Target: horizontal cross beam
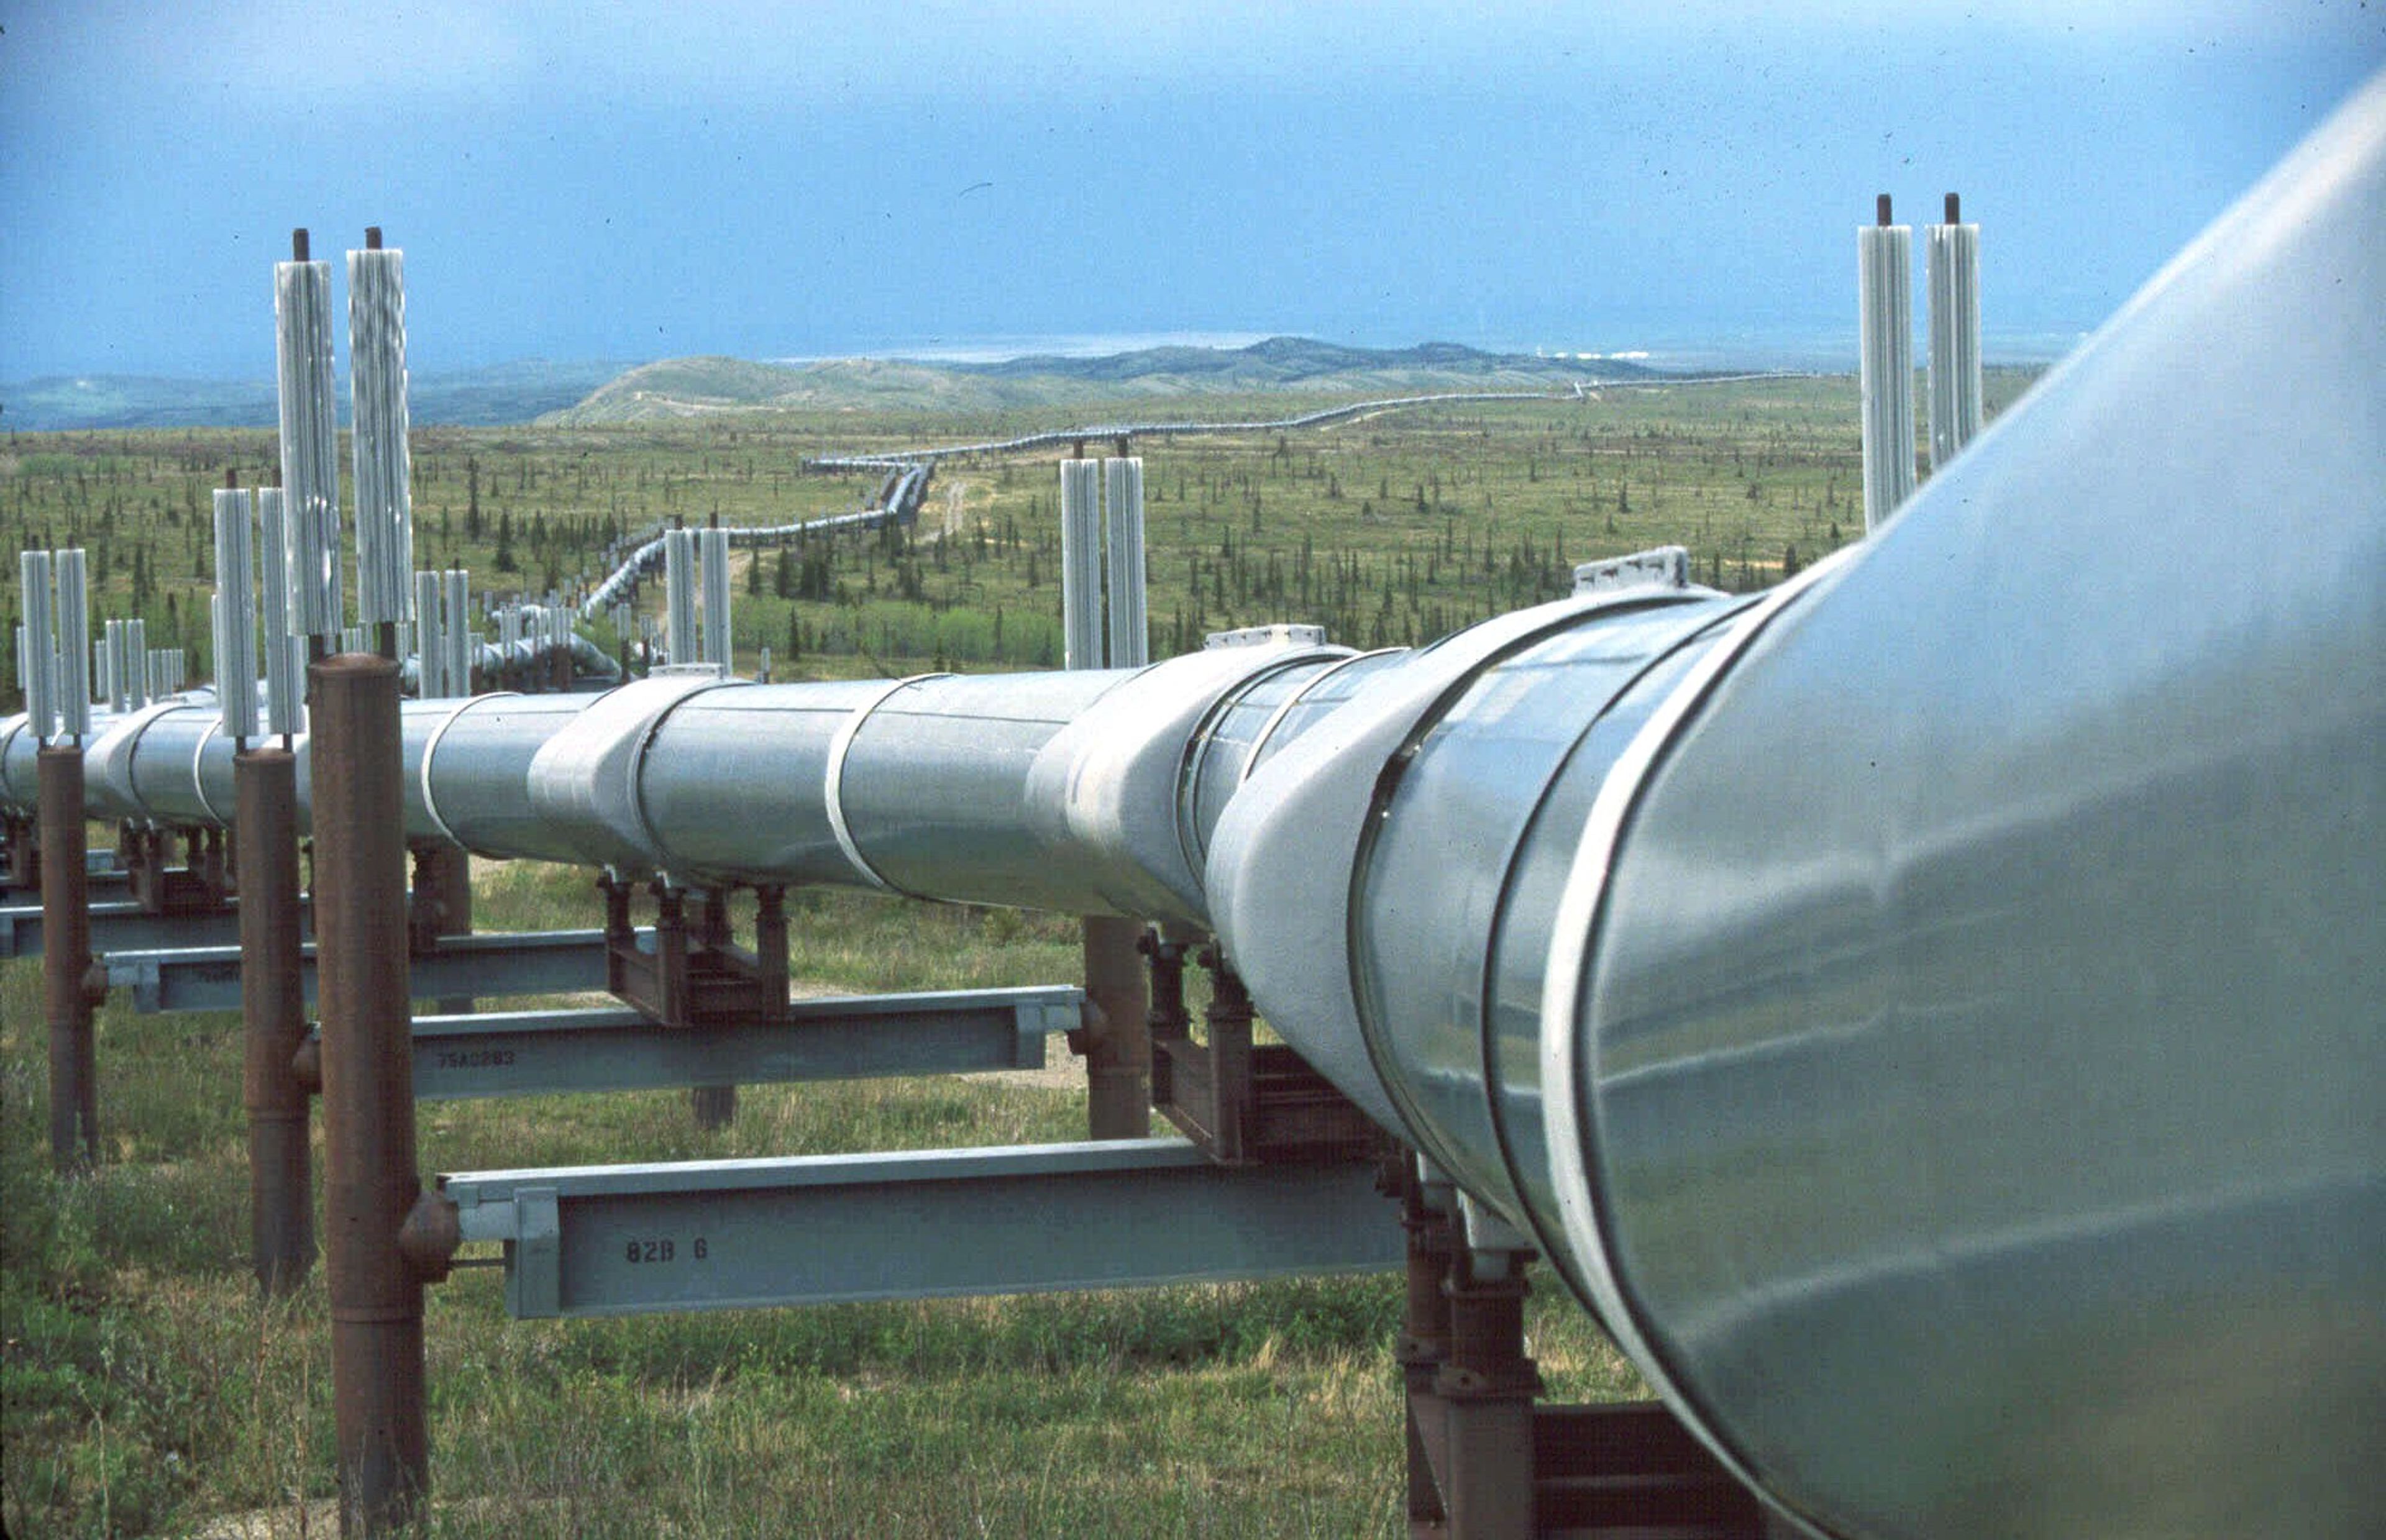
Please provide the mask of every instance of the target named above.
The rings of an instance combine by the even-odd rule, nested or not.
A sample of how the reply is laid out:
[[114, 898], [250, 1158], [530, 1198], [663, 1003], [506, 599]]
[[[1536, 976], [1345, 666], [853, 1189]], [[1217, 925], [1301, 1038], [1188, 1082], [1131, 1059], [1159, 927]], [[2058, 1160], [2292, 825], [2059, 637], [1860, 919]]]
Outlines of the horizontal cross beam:
[[415, 1096], [436, 1100], [1021, 1070], [1043, 1067], [1046, 1038], [1078, 1025], [1084, 993], [1072, 985], [804, 999], [791, 1004], [785, 1023], [673, 1030], [627, 1007], [416, 1017], [412, 1028]]
[[1110, 1288], [1388, 1270], [1402, 1266], [1405, 1246], [1394, 1211], [1377, 1193], [1373, 1161], [1221, 1167], [1181, 1140], [1149, 1139], [969, 1149], [459, 1173], [439, 1179], [457, 1209], [463, 1242], [504, 1242], [509, 1310], [520, 1317], [587, 1316]]
[[[605, 983], [605, 938], [600, 929], [520, 933], [492, 933], [442, 937], [435, 952], [416, 956], [410, 962], [409, 996], [420, 999], [484, 998], [602, 990]], [[137, 1011], [233, 1011], [241, 1005], [241, 955], [237, 945], [160, 951], [111, 953], [104, 959], [110, 989], [128, 991]], [[309, 1002], [316, 996], [316, 949], [309, 944], [302, 955], [302, 985]]]

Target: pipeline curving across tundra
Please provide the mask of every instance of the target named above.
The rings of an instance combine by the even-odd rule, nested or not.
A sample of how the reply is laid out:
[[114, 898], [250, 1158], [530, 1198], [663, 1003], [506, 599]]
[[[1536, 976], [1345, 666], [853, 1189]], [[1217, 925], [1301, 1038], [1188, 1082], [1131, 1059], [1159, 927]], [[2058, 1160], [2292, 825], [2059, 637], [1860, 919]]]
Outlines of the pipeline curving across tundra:
[[[408, 832], [497, 856], [602, 865], [692, 883], [831, 883], [960, 900], [1190, 921], [1213, 930], [1278, 1033], [1494, 1216], [1529, 1234], [1685, 1421], [1785, 1515], [1826, 1534], [2375, 1533], [2386, 1399], [2386, 84], [2374, 83], [1865, 543], [1760, 597], [1646, 588], [1504, 615], [1416, 652], [1216, 651], [1129, 670], [762, 685], [671, 672], [604, 693], [412, 703], [404, 717]], [[231, 810], [230, 750], [209, 705], [170, 703], [95, 724], [87, 777], [94, 815], [208, 824]], [[6, 729], [0, 797], [31, 801], [32, 748]]]

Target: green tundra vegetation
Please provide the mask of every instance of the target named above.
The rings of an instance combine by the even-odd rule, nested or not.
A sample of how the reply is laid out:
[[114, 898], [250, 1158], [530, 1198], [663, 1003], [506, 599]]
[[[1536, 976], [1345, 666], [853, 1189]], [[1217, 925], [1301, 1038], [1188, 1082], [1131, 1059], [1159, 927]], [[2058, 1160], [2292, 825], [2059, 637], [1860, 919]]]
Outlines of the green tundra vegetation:
[[[1205, 632], [1280, 620], [1323, 622], [1335, 641], [1363, 646], [1422, 644], [1493, 613], [1565, 593], [1574, 563], [1662, 544], [1688, 546], [1702, 582], [1733, 590], [1763, 586], [1862, 533], [1853, 381], [1827, 377], [1609, 388], [1569, 398], [1406, 408], [1304, 431], [1135, 440], [1144, 459], [1153, 656], [1198, 646]], [[478, 592], [541, 595], [597, 576], [603, 544], [658, 523], [780, 524], [864, 507], [881, 478], [809, 472], [813, 457], [980, 441], [1104, 419], [1100, 410], [1065, 405], [969, 416], [853, 409], [735, 413], [619, 425], [420, 429], [412, 436], [417, 566], [468, 566]], [[1061, 652], [1057, 451], [940, 464], [915, 527], [816, 538], [749, 557], [741, 552], [735, 632], [742, 664], [772, 648], [775, 676], [1056, 667]], [[206, 678], [211, 492], [231, 470], [247, 486], [270, 481], [276, 450], [266, 430], [175, 430], [0, 436], [0, 545], [89, 549], [95, 617], [144, 616], [152, 646], [182, 645]], [[1277, 418], [1337, 403], [1332, 398], [1272, 393], [1134, 401], [1112, 417], [1217, 420]], [[1991, 371], [1992, 409], [2027, 386], [2027, 373]], [[0, 676], [13, 696], [14, 657]]]
[[[1397, 1277], [564, 1322], [508, 1320], [496, 1272], [471, 1269], [432, 1291], [428, 1326], [435, 1535], [1394, 1535], [1403, 1531]], [[46, 1064], [38, 962], [0, 963], [0, 1521], [10, 1536], [324, 1534], [333, 1530], [328, 1312], [319, 1283], [287, 1305], [260, 1305], [250, 1275], [238, 1018], [100, 1012], [100, 1102], [106, 1159], [91, 1175], [55, 1176], [45, 1158]], [[1733, 589], [1761, 585], [1859, 534], [1853, 382], [1832, 379], [1604, 392], [1589, 399], [1414, 409], [1301, 432], [1144, 442], [1156, 650], [1197, 645], [1204, 630], [1272, 620], [1317, 620], [1358, 645], [1423, 642], [1490, 613], [1564, 592], [1572, 562], [1664, 543], [1689, 545], [1702, 580]], [[717, 417], [658, 426], [421, 431], [413, 445], [419, 564], [469, 565], [480, 589], [561, 587], [610, 534], [670, 518], [760, 523], [855, 507], [875, 479], [806, 473], [808, 456], [984, 438], [1065, 423], [1025, 410], [997, 420], [866, 413]], [[766, 553], [742, 578], [736, 625], [741, 659], [770, 645], [781, 675], [1048, 666], [1058, 659], [1057, 476], [1049, 455], [942, 466], [917, 528]], [[1005, 1143], [1076, 1137], [1086, 1125], [1083, 1083], [1058, 1045], [1044, 1075], [747, 1088], [730, 1127], [699, 1132], [678, 1093], [426, 1104], [420, 1118], [423, 1171]], [[146, 614], [153, 642], [205, 651], [208, 494], [229, 466], [253, 485], [273, 454], [263, 432], [16, 434], [0, 444], [0, 544], [91, 549], [97, 617]], [[1074, 982], [1078, 963], [1074, 920], [810, 891], [791, 900], [797, 976], [823, 989], [877, 990]], [[1553, 1396], [1586, 1400], [1643, 1394], [1629, 1367], [1538, 1269], [1530, 1344]], [[476, 916], [483, 930], [596, 924], [587, 874], [527, 864], [476, 863]], [[1200, 413], [1281, 416], [1303, 404], [1273, 394]]]

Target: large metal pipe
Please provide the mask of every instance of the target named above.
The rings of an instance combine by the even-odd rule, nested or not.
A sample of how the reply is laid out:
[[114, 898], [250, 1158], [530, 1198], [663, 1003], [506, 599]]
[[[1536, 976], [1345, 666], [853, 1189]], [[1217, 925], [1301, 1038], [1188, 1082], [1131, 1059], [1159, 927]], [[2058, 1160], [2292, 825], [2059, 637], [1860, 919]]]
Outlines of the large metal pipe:
[[[1260, 770], [1218, 822], [1206, 875], [1222, 935], [1287, 1038], [1445, 1160], [1473, 1193], [1536, 1229], [1573, 1285], [1688, 1423], [1779, 1509], [1826, 1534], [2364, 1533], [2386, 1369], [2386, 1106], [2375, 962], [2386, 943], [2386, 279], [2368, 237], [2386, 215], [2386, 82], [2373, 86], [1864, 545], [1757, 602], [1685, 602], [1576, 633], [1560, 632], [1474, 670], [1412, 713], [1389, 701], [1422, 657]], [[1527, 679], [1542, 669], [1579, 678], [1561, 746]]]
[[266, 1294], [278, 1297], [296, 1291], [312, 1264], [314, 1252], [309, 1095], [292, 1067], [308, 1032], [300, 967], [301, 934], [296, 806], [296, 757], [285, 749], [270, 748], [245, 752], [235, 757], [238, 882], [245, 1054], [243, 1089], [249, 1127], [253, 1268]]
[[310, 695], [320, 742], [313, 758], [315, 904], [325, 1145], [326, 1273], [332, 1306], [335, 1420], [344, 1534], [380, 1534], [401, 1528], [419, 1514], [428, 1484], [421, 1279], [403, 1254], [400, 1234], [418, 1196], [408, 1005], [406, 849], [401, 822], [398, 669], [392, 659], [350, 652], [310, 669]]

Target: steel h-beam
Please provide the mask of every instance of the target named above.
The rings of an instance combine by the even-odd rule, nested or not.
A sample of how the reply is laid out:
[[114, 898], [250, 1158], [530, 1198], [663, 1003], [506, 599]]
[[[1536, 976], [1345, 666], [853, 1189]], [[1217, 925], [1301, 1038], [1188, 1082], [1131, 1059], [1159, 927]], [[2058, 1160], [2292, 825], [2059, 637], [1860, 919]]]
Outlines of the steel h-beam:
[[[221, 909], [195, 914], [157, 914], [131, 899], [101, 899], [86, 904], [88, 946], [98, 956], [127, 950], [154, 951], [232, 945], [239, 937], [236, 899]], [[0, 906], [0, 959], [40, 957], [43, 953], [44, 934], [39, 904]], [[100, 890], [97, 879], [86, 878], [86, 894]]]
[[419, 1101], [704, 1086], [723, 1079], [757, 1083], [1025, 1070], [1043, 1066], [1046, 1038], [1077, 1020], [1083, 997], [1074, 987], [1034, 987], [809, 999], [793, 1003], [782, 1019], [673, 1029], [630, 1007], [417, 1017], [412, 1023], [413, 1081]]
[[[542, 933], [486, 933], [442, 938], [437, 952], [411, 958], [399, 997], [428, 1000], [566, 993], [606, 988], [605, 933], [596, 929]], [[135, 1011], [228, 1011], [240, 1009], [241, 959], [236, 946], [110, 953], [104, 961], [109, 988], [129, 990]], [[310, 945], [301, 951], [302, 984], [308, 999], [316, 999], [318, 948]], [[653, 933], [642, 929], [636, 935], [649, 941]], [[406, 956], [402, 935], [398, 956]]]
[[1224, 1168], [1182, 1141], [1155, 1139], [1029, 1146], [448, 1174], [440, 1180], [465, 1242], [505, 1242], [509, 1308], [519, 1317], [583, 1316], [1118, 1287], [1385, 1270], [1400, 1265], [1397, 1232], [1385, 1222], [1373, 1161]]

